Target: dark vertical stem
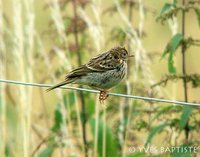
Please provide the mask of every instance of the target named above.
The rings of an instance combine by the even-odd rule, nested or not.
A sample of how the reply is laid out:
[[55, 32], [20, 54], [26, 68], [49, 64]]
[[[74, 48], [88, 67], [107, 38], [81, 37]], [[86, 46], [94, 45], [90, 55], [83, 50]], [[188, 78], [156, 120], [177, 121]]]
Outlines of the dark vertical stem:
[[[81, 116], [82, 120], [83, 137], [83, 139], [85, 150], [85, 157], [89, 156], [88, 155], [87, 144], [86, 127], [86, 123], [87, 119], [86, 114], [85, 103], [84, 96], [82, 92], [79, 92], [81, 102], [82, 110]], [[74, 0], [73, 2], [74, 18], [75, 19], [74, 22], [74, 35], [77, 55], [78, 59], [78, 63], [80, 67], [81, 63], [81, 57], [79, 44], [78, 29], [77, 31], [78, 27], [77, 20], [78, 20], [77, 9], [77, 3], [76, 1], [78, 0]]]
[[76, 50], [78, 57], [78, 64], [81, 65], [81, 56], [79, 47], [79, 43], [78, 30], [78, 25], [77, 21], [78, 19], [77, 10], [77, 6], [76, 1], [78, 0], [74, 0], [73, 3], [74, 17], [74, 32], [75, 44]]
[[[186, 76], [185, 78], [186, 74], [186, 67], [185, 56], [186, 48], [185, 50], [185, 46], [183, 43], [182, 47], [181, 52], [182, 50], [182, 71], [184, 78], [183, 76], [184, 91], [184, 96], [186, 103], [188, 100], [187, 87]], [[185, 36], [185, 12], [183, 9], [182, 14], [182, 34], [184, 38]], [[182, 1], [183, 7], [185, 4], [185, 0]]]
[[[184, 97], [186, 103], [188, 100], [188, 93], [187, 88], [186, 73], [186, 63], [185, 58], [186, 48], [184, 43], [183, 42], [181, 50], [182, 54], [182, 67], [183, 79], [184, 93]], [[185, 36], [185, 10], [183, 10], [182, 13], [182, 34], [184, 38]], [[186, 142], [187, 140], [188, 142], [189, 132], [189, 127], [188, 120], [184, 129], [185, 131]], [[182, 0], [182, 5], [185, 6], [185, 0]]]

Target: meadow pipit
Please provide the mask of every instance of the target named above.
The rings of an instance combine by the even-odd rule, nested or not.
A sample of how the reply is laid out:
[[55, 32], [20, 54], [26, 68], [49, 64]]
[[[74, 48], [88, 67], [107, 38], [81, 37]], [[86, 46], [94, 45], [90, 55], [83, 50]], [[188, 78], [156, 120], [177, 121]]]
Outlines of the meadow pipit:
[[100, 90], [100, 94], [99, 98], [100, 102], [102, 102], [109, 96], [106, 94], [106, 90], [107, 90], [118, 84], [125, 76], [127, 72], [127, 61], [130, 56], [129, 55], [127, 51], [124, 47], [123, 47], [118, 46], [111, 49], [104, 53], [98, 55], [90, 59], [89, 62], [83, 65], [72, 71], [68, 74], [67, 75], [64, 81], [54, 86], [47, 89], [47, 91], [48, 91], [70, 83], [74, 84], [87, 85], [95, 89]]

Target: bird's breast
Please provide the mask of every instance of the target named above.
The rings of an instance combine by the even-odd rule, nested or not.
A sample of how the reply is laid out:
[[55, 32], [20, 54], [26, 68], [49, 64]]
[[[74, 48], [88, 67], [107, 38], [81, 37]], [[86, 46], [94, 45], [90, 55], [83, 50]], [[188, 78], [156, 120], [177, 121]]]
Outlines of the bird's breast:
[[119, 83], [125, 76], [127, 72], [127, 64], [124, 64], [115, 69], [106, 71], [104, 72], [96, 72], [88, 73], [87, 75], [83, 76], [74, 83], [76, 83], [90, 86], [90, 87], [101, 90], [104, 89], [106, 90], [107, 89], [111, 88]]

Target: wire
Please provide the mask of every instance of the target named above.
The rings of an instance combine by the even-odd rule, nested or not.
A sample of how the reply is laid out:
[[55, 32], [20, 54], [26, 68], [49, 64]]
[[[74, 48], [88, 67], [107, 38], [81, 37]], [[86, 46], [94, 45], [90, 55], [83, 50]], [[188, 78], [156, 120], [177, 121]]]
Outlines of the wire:
[[[148, 101], [153, 101], [157, 102], [170, 103], [182, 105], [192, 106], [196, 106], [200, 107], [200, 104], [196, 103], [189, 102], [185, 102], [173, 100], [162, 99], [158, 98], [154, 98], [139, 96], [130, 95], [115, 93], [108, 92], [107, 94], [110, 95], [120, 97], [122, 97], [136, 99], [140, 99]], [[29, 86], [46, 87], [51, 87], [54, 85], [47, 84], [31, 83], [24, 82], [11, 80], [6, 80], [0, 79], [0, 82], [5, 83], [21, 85]], [[58, 88], [65, 89], [69, 89], [73, 90], [84, 91], [94, 93], [100, 93], [100, 91], [90, 89], [80, 88], [67, 86], [63, 86]]]

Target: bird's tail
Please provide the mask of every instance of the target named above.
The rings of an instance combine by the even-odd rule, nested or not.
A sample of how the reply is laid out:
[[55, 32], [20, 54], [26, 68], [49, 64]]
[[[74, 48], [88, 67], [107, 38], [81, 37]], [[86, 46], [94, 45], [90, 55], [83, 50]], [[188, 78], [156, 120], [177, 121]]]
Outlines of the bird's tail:
[[51, 87], [46, 90], [48, 92], [54, 89], [59, 87], [73, 82], [73, 80], [66, 80], [64, 81], [59, 83]]

